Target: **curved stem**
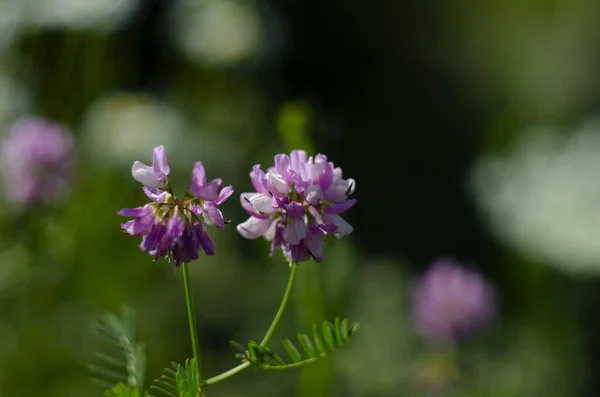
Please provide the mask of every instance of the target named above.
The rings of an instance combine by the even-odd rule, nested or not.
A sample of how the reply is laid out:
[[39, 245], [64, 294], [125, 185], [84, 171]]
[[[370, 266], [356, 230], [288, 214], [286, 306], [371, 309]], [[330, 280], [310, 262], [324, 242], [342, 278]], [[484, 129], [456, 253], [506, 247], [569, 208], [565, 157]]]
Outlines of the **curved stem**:
[[245, 362], [229, 370], [211, 378], [207, 379], [204, 383], [205, 386], [207, 386], [215, 384], [228, 378], [240, 372], [251, 365], [251, 363], [249, 362]]
[[[296, 277], [298, 267], [297, 263], [290, 263], [290, 274], [288, 284], [279, 308], [271, 325], [265, 335], [260, 345], [261, 347], [265, 347], [274, 333], [282, 317], [292, 292]], [[206, 380], [207, 381], [202, 382], [204, 386], [209, 386], [218, 383], [242, 371], [251, 365], [251, 363], [247, 361], [227, 371]]]
[[197, 375], [199, 380], [202, 381], [202, 367], [201, 358], [197, 333], [197, 329], [195, 313], [189, 275], [188, 266], [186, 262], [182, 263], [182, 268], [185, 291], [189, 324], [191, 341], [194, 357], [196, 360], [198, 371]]
[[291, 267], [290, 275], [287, 287], [279, 308], [277, 313], [272, 323], [260, 344], [261, 347], [265, 347], [268, 343], [273, 335], [282, 317], [292, 292], [296, 277], [298, 267], [297, 263], [290, 263], [290, 269]]

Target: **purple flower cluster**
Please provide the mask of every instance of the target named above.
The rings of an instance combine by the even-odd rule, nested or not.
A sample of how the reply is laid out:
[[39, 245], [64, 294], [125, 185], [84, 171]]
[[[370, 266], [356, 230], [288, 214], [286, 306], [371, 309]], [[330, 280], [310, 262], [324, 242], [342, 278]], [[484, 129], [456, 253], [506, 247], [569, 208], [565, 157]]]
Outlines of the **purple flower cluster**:
[[135, 208], [126, 208], [118, 212], [119, 215], [135, 218], [121, 225], [124, 231], [132, 236], [143, 236], [140, 248], [152, 256], [159, 257], [169, 256], [176, 266], [198, 259], [200, 251], [203, 249], [206, 255], [214, 255], [214, 245], [206, 231], [205, 225], [212, 225], [222, 229], [225, 223], [222, 213], [217, 207], [231, 196], [233, 189], [231, 185], [224, 187], [222, 179], [218, 178], [208, 182], [203, 164], [196, 161], [193, 171], [190, 191], [185, 194], [181, 200], [174, 196], [168, 178], [170, 170], [164, 149], [162, 145], [154, 149], [152, 167], [136, 161], [132, 168], [133, 177], [144, 185], [143, 191], [153, 201], [143, 206]]
[[306, 152], [296, 149], [290, 155], [280, 154], [275, 156], [275, 166], [268, 169], [266, 174], [257, 163], [249, 175], [257, 192], [241, 194], [241, 204], [250, 216], [248, 220], [238, 225], [237, 230], [246, 238], [255, 239], [261, 236], [272, 242], [271, 256], [281, 247], [286, 256], [294, 263], [312, 258], [318, 263], [322, 260], [323, 253], [322, 249], [323, 235], [332, 233], [338, 237], [350, 234], [354, 229], [339, 215], [356, 204], [356, 200], [347, 198], [355, 191], [355, 181], [351, 179], [342, 179], [342, 169], [335, 168], [333, 163], [328, 161], [326, 156], [321, 154], [308, 158]]
[[412, 309], [413, 319], [417, 330], [423, 337], [432, 342], [443, 343], [454, 343], [470, 331], [486, 322], [493, 314], [495, 310], [493, 288], [484, 280], [480, 274], [462, 267], [457, 263], [448, 259], [437, 259], [425, 274], [417, 283], [412, 291], [413, 304]]
[[5, 186], [5, 196], [13, 202], [28, 204], [39, 202], [52, 203], [68, 190], [73, 169], [73, 137], [69, 131], [56, 123], [42, 118], [30, 117], [21, 120], [12, 125], [7, 135], [1, 142], [0, 162]]

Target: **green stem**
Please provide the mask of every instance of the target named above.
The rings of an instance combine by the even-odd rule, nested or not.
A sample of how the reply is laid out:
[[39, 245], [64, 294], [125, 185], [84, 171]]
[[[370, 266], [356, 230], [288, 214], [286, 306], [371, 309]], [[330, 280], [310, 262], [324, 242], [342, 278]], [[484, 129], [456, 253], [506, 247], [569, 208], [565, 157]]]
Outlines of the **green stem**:
[[215, 384], [228, 378], [242, 371], [246, 368], [250, 366], [252, 364], [249, 362], [245, 362], [233, 368], [214, 377], [207, 379], [204, 383], [205, 386], [207, 386]]
[[275, 331], [282, 317], [290, 297], [296, 277], [298, 267], [297, 263], [291, 263], [290, 266], [291, 269], [288, 284], [284, 295], [277, 313], [271, 325], [260, 344], [261, 347], [266, 347], [271, 338]]
[[302, 367], [303, 366], [307, 364], [311, 363], [320, 359], [322, 357], [311, 357], [311, 358], [298, 362], [284, 365], [270, 366], [266, 366], [261, 369], [268, 370], [283, 370]]
[[194, 357], [197, 363], [198, 373], [197, 375], [199, 380], [202, 381], [202, 367], [197, 330], [196, 319], [193, 300], [191, 289], [188, 266], [186, 262], [182, 263], [182, 268], [185, 291], [189, 324], [190, 330], [190, 335]]
[[[292, 292], [296, 277], [298, 267], [297, 263], [291, 263], [290, 265], [291, 269], [288, 284], [277, 313], [273, 321], [263, 339], [260, 345], [261, 347], [265, 347], [274, 333], [282, 317]], [[242, 371], [252, 364], [249, 362], [245, 362], [233, 368], [214, 377], [210, 378], [203, 382], [204, 386], [212, 385], [222, 381]]]

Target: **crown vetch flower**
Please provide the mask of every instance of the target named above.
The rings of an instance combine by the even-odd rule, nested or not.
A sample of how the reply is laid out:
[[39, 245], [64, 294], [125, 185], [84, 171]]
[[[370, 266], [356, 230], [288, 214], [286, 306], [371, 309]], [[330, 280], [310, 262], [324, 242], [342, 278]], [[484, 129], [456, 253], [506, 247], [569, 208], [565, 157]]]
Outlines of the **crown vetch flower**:
[[355, 181], [351, 179], [343, 179], [341, 168], [337, 168], [322, 154], [308, 158], [306, 152], [297, 149], [289, 155], [279, 154], [274, 157], [275, 166], [268, 169], [266, 174], [257, 163], [253, 168], [250, 177], [256, 192], [240, 194], [241, 204], [250, 216], [248, 220], [238, 225], [237, 230], [246, 238], [255, 239], [261, 236], [272, 241], [271, 256], [281, 247], [284, 254], [293, 262], [308, 260], [312, 257], [315, 261], [321, 262], [323, 254], [322, 250], [323, 234], [333, 234], [339, 237], [350, 234], [354, 229], [339, 215], [352, 207], [357, 200], [349, 197], [355, 190]]
[[154, 148], [152, 167], [137, 161], [133, 163], [132, 172], [133, 177], [144, 185], [143, 190], [152, 202], [141, 207], [121, 209], [117, 214], [133, 218], [121, 225], [125, 232], [134, 236], [142, 236], [141, 249], [151, 255], [157, 257], [169, 256], [176, 266], [198, 259], [201, 249], [209, 256], [215, 253], [214, 245], [206, 231], [205, 225], [212, 225], [221, 228], [225, 225], [223, 215], [217, 207], [231, 196], [233, 189], [231, 185], [224, 187], [221, 178], [207, 183], [204, 165], [200, 162], [195, 163], [190, 190], [180, 201], [173, 193], [168, 179], [169, 167], [163, 145]]
[[414, 287], [412, 291], [412, 313], [414, 324], [419, 334], [431, 342], [444, 343], [454, 343], [477, 327], [483, 325], [493, 314], [495, 310], [494, 299], [494, 290], [483, 278], [479, 273], [462, 267], [453, 260], [441, 258], [435, 261]]
[[1, 142], [0, 164], [5, 184], [5, 194], [11, 201], [29, 204], [36, 202], [52, 203], [69, 189], [73, 168], [73, 137], [70, 131], [52, 121], [37, 117], [29, 117], [18, 121], [10, 127], [8, 134]]

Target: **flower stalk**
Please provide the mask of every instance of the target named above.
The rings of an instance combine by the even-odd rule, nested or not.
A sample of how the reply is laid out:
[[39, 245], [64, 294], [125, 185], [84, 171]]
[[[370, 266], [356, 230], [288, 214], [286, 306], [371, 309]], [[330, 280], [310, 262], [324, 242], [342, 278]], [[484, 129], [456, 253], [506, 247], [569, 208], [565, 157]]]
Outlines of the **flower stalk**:
[[[278, 326], [284, 313], [292, 293], [297, 274], [298, 264], [294, 262], [290, 262], [290, 274], [286, 290], [283, 297], [279, 308], [270, 326], [260, 344], [261, 347], [266, 347], [272, 337]], [[205, 386], [213, 385], [237, 374], [251, 365], [250, 361], [247, 361], [233, 368], [214, 377], [207, 379], [204, 383]]]
[[202, 381], [202, 369], [201, 356], [197, 331], [196, 317], [195, 312], [193, 298], [192, 294], [188, 266], [185, 262], [182, 265], [182, 269], [187, 308], [190, 332], [190, 336], [194, 358], [196, 359], [197, 365], [197, 375], [199, 380]]
[[294, 262], [290, 262], [290, 275], [287, 287], [281, 302], [280, 306], [272, 323], [265, 335], [260, 344], [261, 347], [266, 347], [278, 326], [281, 319], [285, 311], [288, 302], [296, 279], [298, 264]]

